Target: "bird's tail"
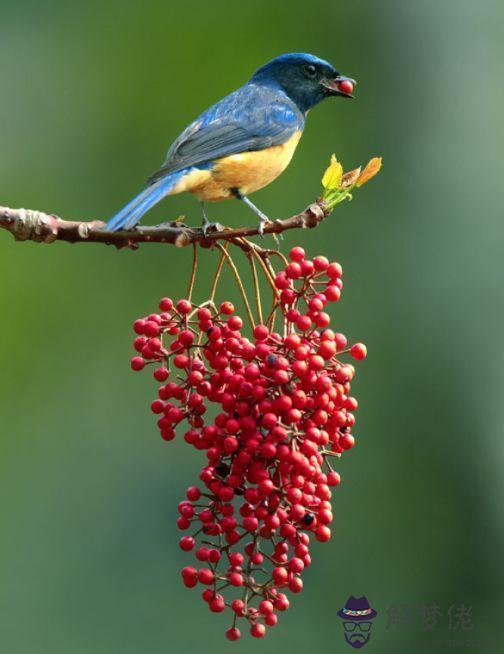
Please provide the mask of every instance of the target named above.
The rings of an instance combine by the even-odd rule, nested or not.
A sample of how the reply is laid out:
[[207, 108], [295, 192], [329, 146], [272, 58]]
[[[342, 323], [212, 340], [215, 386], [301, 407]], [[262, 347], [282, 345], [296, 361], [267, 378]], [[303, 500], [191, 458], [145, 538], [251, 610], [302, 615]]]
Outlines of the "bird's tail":
[[107, 224], [105, 229], [108, 231], [117, 231], [130, 229], [137, 224], [143, 215], [167, 195], [171, 192], [176, 184], [186, 171], [178, 171], [155, 182], [146, 188], [114, 216], [110, 220]]

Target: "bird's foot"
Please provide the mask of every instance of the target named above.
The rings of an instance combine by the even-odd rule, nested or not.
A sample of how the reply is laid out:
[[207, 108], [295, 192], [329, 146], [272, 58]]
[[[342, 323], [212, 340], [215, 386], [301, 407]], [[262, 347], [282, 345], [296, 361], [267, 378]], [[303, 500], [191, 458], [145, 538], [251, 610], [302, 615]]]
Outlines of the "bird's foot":
[[225, 230], [225, 227], [220, 223], [207, 221], [202, 223], [202, 231], [205, 238], [212, 232], [221, 232]]
[[266, 215], [262, 214], [259, 217], [259, 221], [258, 232], [261, 237], [264, 237], [264, 230], [266, 225], [273, 222]]

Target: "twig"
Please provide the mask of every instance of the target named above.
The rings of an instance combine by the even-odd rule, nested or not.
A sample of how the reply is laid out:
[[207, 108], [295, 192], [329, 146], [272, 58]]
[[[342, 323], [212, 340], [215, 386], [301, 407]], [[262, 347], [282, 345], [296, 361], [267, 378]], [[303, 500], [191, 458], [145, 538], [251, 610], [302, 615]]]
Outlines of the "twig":
[[[129, 247], [135, 249], [139, 243], [164, 243], [182, 247], [195, 243], [223, 241], [233, 241], [259, 234], [259, 225], [212, 232], [205, 237], [201, 228], [194, 228], [177, 221], [164, 223], [154, 226], [138, 226], [132, 230], [112, 232], [104, 231], [105, 223], [99, 220], [89, 222], [64, 220], [54, 215], [32, 210], [0, 207], [0, 227], [8, 231], [19, 241], [29, 240], [42, 243], [52, 243], [57, 240], [73, 243], [101, 243], [114, 245], [118, 248]], [[290, 229], [315, 227], [331, 213], [322, 200], [318, 200], [302, 212], [286, 219], [275, 221], [265, 224], [264, 234], [278, 234]]]

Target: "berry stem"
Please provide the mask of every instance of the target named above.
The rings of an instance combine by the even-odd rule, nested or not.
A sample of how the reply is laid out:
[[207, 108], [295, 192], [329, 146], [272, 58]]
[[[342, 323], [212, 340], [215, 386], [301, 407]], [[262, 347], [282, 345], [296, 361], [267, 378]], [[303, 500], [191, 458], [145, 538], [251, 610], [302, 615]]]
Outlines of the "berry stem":
[[193, 252], [192, 269], [187, 294], [187, 298], [189, 302], [191, 302], [192, 294], [195, 282], [197, 269], [198, 259], [198, 247], [196, 243], [193, 243]]
[[[221, 257], [218, 264], [211, 289], [209, 302], [213, 303], [214, 301], [216, 291], [218, 283], [222, 270], [224, 262], [226, 258], [225, 256], [225, 252], [222, 252]], [[223, 247], [227, 251], [228, 244], [227, 242]]]
[[250, 252], [252, 253], [248, 253], [247, 256], [249, 260], [252, 272], [255, 294], [256, 303], [258, 316], [258, 320], [259, 324], [263, 324], [263, 318], [261, 300], [259, 283], [257, 274], [257, 270], [255, 264], [253, 251]]
[[274, 322], [275, 324], [276, 311], [279, 306], [278, 302], [274, 301], [272, 307], [265, 324], [267, 325], [271, 333], [272, 332], [274, 331]]
[[243, 239], [244, 242], [251, 246], [250, 249], [253, 253], [257, 260], [261, 266], [266, 277], [273, 291], [275, 298], [279, 298], [280, 294], [278, 290], [275, 285], [274, 278], [276, 273], [271, 274], [271, 272], [264, 260], [268, 255], [267, 251], [263, 250], [258, 250], [256, 246], [250, 242]]
[[285, 256], [285, 255], [278, 250], [273, 249], [268, 251], [268, 254], [272, 254], [276, 255], [281, 258], [285, 266], [287, 266], [289, 263], [288, 259]]
[[246, 310], [250, 323], [252, 330], [255, 326], [255, 324], [253, 316], [243, 284], [237, 268], [233, 260], [229, 254], [226, 248], [219, 243], [215, 244], [221, 251], [229, 264], [231, 268], [243, 299]]

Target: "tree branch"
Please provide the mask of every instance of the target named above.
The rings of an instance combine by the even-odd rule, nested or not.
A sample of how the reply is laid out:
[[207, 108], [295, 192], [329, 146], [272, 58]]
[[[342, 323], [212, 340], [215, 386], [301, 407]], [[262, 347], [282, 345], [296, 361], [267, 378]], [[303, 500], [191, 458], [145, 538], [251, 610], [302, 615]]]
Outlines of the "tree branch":
[[[139, 243], [151, 242], [172, 244], [179, 248], [193, 243], [210, 242], [222, 240], [244, 245], [242, 238], [259, 235], [259, 225], [239, 228], [225, 228], [209, 233], [205, 239], [201, 228], [190, 227], [180, 222], [168, 222], [153, 226], [138, 226], [131, 230], [114, 232], [104, 231], [105, 222], [97, 220], [88, 222], [63, 220], [54, 215], [32, 210], [0, 207], [0, 227], [10, 232], [17, 241], [29, 240], [42, 243], [52, 243], [58, 240], [73, 243], [104, 243], [118, 248], [127, 247], [136, 249]], [[298, 228], [314, 228], [332, 212], [327, 208], [323, 201], [319, 199], [302, 212], [287, 219], [279, 220], [266, 224], [264, 230], [264, 234], [279, 234], [287, 230]]]

